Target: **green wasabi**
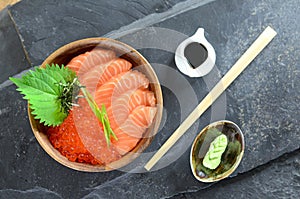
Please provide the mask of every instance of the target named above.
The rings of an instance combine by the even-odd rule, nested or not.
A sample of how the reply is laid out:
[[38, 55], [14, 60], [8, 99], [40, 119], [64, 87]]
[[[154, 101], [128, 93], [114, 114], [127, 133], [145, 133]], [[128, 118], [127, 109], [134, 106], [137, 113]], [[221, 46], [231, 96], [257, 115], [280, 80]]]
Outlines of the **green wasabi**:
[[203, 166], [210, 169], [215, 169], [220, 165], [221, 161], [222, 154], [223, 154], [228, 144], [228, 140], [226, 135], [223, 134], [215, 138], [213, 142], [211, 142], [209, 149], [205, 156], [203, 160]]

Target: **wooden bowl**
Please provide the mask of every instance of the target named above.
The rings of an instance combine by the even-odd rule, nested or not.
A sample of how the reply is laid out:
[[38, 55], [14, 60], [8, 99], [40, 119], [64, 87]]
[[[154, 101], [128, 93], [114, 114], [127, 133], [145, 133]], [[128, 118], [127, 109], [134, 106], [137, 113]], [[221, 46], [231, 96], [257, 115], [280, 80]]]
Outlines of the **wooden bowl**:
[[158, 110], [151, 126], [146, 130], [144, 138], [141, 139], [133, 150], [125, 155], [120, 159], [105, 166], [101, 165], [93, 165], [69, 161], [65, 156], [61, 155], [59, 151], [52, 146], [46, 134], [47, 128], [32, 116], [28, 103], [28, 113], [31, 127], [36, 138], [44, 150], [54, 159], [58, 162], [68, 167], [79, 171], [94, 172], [103, 172], [113, 170], [125, 166], [134, 160], [151, 142], [154, 136], [157, 132], [161, 121], [163, 102], [161, 88], [157, 77], [153, 69], [146, 59], [138, 52], [133, 48], [121, 42], [112, 39], [104, 38], [89, 38], [86, 39], [75, 41], [60, 48], [53, 53], [42, 63], [41, 67], [45, 67], [48, 64], [62, 64], [67, 65], [70, 60], [74, 57], [87, 51], [91, 50], [96, 47], [99, 47], [115, 51], [118, 56], [127, 60], [132, 63], [133, 67], [143, 73], [150, 80], [150, 90], [154, 92], [157, 102], [157, 106]]

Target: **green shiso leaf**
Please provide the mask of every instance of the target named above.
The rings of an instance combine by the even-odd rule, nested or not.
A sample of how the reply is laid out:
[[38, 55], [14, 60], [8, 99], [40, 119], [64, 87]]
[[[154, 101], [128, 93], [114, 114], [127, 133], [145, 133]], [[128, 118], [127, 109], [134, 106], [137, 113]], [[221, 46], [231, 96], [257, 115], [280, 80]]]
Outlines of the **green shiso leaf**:
[[17, 89], [20, 93], [24, 95], [24, 99], [28, 100], [33, 114], [35, 119], [39, 119], [41, 123], [43, 123], [47, 126], [56, 126], [62, 123], [68, 114], [68, 109], [62, 101], [64, 97], [63, 94], [64, 87], [62, 85], [70, 85], [70, 95], [73, 95], [72, 91], [71, 84], [76, 76], [76, 74], [72, 71], [66, 67], [52, 64], [52, 66], [48, 65], [44, 68], [40, 68], [36, 67], [34, 71], [30, 71], [28, 72], [20, 78], [9, 78], [18, 87]]
[[63, 65], [52, 64], [52, 66], [48, 65], [44, 68], [35, 67], [35, 70], [28, 72], [20, 78], [9, 78], [13, 83], [17, 85], [17, 90], [24, 95], [24, 99], [28, 100], [35, 119], [39, 119], [41, 123], [47, 126], [57, 126], [61, 124], [67, 116], [70, 110], [74, 104], [72, 99], [77, 99], [78, 97], [79, 90], [81, 90], [90, 107], [98, 119], [103, 125], [105, 138], [108, 146], [110, 145], [111, 136], [112, 137], [117, 140], [116, 136], [111, 128], [105, 106], [103, 104], [101, 109], [99, 109], [91, 94], [81, 85], [77, 78], [76, 73]]
[[227, 146], [228, 142], [227, 136], [223, 134], [214, 139], [214, 140], [210, 145], [209, 149], [205, 156], [203, 160], [203, 166], [204, 166], [210, 169], [216, 169], [219, 165], [221, 162], [221, 158]]

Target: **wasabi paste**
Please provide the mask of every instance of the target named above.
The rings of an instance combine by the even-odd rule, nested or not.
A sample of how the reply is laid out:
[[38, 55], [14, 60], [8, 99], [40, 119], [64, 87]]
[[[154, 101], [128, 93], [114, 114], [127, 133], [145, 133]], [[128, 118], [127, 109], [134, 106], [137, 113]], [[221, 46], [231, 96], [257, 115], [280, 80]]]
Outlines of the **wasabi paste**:
[[227, 136], [223, 134], [214, 139], [211, 143], [208, 151], [205, 156], [203, 160], [203, 166], [205, 166], [207, 168], [212, 169], [212, 170], [217, 168], [221, 162], [221, 158], [227, 146], [228, 142]]

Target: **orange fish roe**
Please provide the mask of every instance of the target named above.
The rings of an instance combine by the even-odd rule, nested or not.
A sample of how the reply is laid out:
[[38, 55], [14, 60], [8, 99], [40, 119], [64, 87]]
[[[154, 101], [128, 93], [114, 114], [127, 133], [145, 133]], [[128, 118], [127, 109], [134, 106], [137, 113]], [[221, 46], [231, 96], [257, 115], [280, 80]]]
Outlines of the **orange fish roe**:
[[[95, 94], [95, 101], [98, 105], [100, 109], [104, 104], [108, 112], [108, 117], [111, 123], [111, 128], [116, 134], [118, 139], [111, 138], [111, 143], [108, 148], [104, 134], [102, 125], [89, 106], [87, 100], [82, 98], [78, 100], [79, 107], [74, 106], [65, 120], [60, 126], [53, 128], [49, 128], [47, 133], [50, 141], [57, 150], [71, 161], [86, 163], [105, 165], [121, 158], [121, 157], [134, 149], [146, 130], [151, 124], [157, 111], [155, 106], [156, 102], [155, 96], [153, 92], [149, 90], [149, 81], [145, 75], [135, 70], [131, 70], [132, 64], [125, 60], [120, 58], [116, 59], [116, 55], [113, 51], [102, 49], [96, 49], [96, 50], [84, 53], [72, 59], [67, 66], [72, 70], [76, 71], [78, 77], [81, 82], [91, 94]], [[132, 90], [140, 89], [139, 93], [132, 97], [130, 102]], [[116, 104], [111, 104], [116, 99]]]
[[66, 157], [71, 161], [75, 162], [88, 163], [95, 165], [98, 164], [102, 164], [102, 163], [95, 159], [90, 153], [84, 146], [81, 141], [76, 129], [73, 118], [73, 114], [71, 110], [68, 116], [60, 126], [56, 127], [50, 127], [48, 131], [47, 130], [48, 137], [51, 143], [60, 153]]
[[[103, 165], [119, 159], [122, 156], [111, 145], [108, 149], [100, 124], [89, 107], [85, 99], [80, 99], [78, 103], [79, 103], [80, 107], [73, 107], [73, 110], [70, 110], [69, 114], [62, 124], [57, 127], [51, 127], [47, 132], [48, 137], [52, 145], [63, 155], [69, 159], [70, 161], [77, 162], [93, 164], [94, 165], [99, 164]], [[96, 150], [91, 146], [96, 146], [97, 146]], [[87, 144], [86, 140], [90, 141]]]

